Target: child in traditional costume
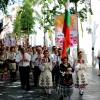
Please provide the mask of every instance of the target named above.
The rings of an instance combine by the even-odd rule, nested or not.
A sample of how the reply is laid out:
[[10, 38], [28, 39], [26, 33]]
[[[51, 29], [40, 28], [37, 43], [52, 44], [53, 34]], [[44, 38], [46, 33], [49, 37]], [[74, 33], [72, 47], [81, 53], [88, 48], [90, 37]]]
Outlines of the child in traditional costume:
[[73, 93], [73, 82], [72, 73], [70, 72], [73, 72], [73, 69], [68, 62], [68, 57], [64, 57], [62, 60], [62, 64], [60, 64], [59, 71], [59, 76], [60, 74], [57, 86], [57, 90], [58, 94], [62, 95], [61, 96], [59, 100], [63, 100], [64, 95], [66, 97], [67, 95], [68, 99], [68, 100], [72, 100], [71, 97], [71, 96]]

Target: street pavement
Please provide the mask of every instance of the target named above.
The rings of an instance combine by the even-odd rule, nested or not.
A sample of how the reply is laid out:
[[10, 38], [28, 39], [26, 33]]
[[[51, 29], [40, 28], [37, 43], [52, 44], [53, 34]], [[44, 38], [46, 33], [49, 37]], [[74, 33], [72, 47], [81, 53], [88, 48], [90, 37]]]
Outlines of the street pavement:
[[[0, 81], [0, 100], [59, 100], [60, 95], [58, 94], [57, 93], [55, 88], [52, 89], [52, 94], [49, 98], [48, 95], [45, 95], [43, 90], [42, 89], [38, 87], [34, 87], [33, 81], [34, 80], [30, 79], [31, 87], [32, 89], [30, 91], [22, 90], [20, 85], [20, 81], [18, 80], [14, 82], [12, 82], [8, 79], [7, 81]], [[72, 100], [100, 100], [100, 77], [96, 75], [98, 75], [98, 69], [92, 67], [88, 67], [87, 70], [87, 76], [89, 85], [84, 89], [84, 95], [79, 95], [79, 93], [78, 89], [74, 88], [74, 92], [72, 96]], [[64, 100], [67, 100], [67, 98], [64, 98]], [[31, 77], [32, 79], [32, 76]]]

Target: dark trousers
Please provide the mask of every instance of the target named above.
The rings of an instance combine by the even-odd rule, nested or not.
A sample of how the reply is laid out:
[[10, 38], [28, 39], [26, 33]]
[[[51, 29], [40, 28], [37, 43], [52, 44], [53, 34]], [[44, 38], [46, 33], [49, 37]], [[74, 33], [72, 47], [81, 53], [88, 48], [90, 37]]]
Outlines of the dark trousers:
[[59, 76], [60, 73], [59, 72], [59, 65], [58, 68], [56, 70], [56, 78], [55, 80], [57, 85], [58, 82]]
[[29, 66], [25, 67], [21, 66], [23, 67], [19, 67], [20, 77], [21, 84], [22, 88], [24, 88], [26, 84], [26, 88], [29, 89], [30, 88], [29, 81], [29, 75], [30, 67]]
[[55, 76], [56, 72], [55, 67], [52, 71], [52, 81], [55, 82]]
[[100, 69], [100, 63], [99, 65], [99, 71]]
[[16, 72], [10, 72], [10, 74], [11, 78], [15, 79], [16, 77]]
[[59, 71], [58, 73], [59, 69], [58, 70], [59, 66], [56, 67], [56, 65], [52, 71], [52, 78], [53, 82], [57, 82], [55, 83], [57, 84], [59, 76]]
[[37, 86], [38, 80], [38, 78], [41, 72], [39, 68], [37, 67], [39, 66], [34, 66], [33, 76], [34, 78], [34, 85]]

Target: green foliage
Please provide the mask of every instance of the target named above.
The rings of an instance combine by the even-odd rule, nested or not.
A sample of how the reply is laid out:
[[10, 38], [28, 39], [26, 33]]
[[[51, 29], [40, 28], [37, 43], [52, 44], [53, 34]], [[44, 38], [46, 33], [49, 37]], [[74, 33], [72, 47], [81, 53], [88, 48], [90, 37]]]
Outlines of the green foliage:
[[33, 30], [35, 23], [35, 21], [33, 17], [33, 13], [34, 9], [33, 11], [32, 6], [31, 4], [33, 2], [30, 0], [25, 0], [23, 3], [23, 5], [20, 10], [19, 9], [18, 15], [15, 20], [14, 23], [14, 32], [16, 33], [17, 37], [28, 36], [34, 32]]
[[[58, 3], [64, 5], [66, 4], [67, 0], [58, 0]], [[70, 0], [70, 2], [75, 3], [77, 3], [79, 1], [83, 2], [85, 0]]]
[[[60, 10], [65, 8], [65, 3], [66, 5], [67, 0], [58, 0], [58, 5], [56, 5], [53, 7], [51, 7], [51, 4], [54, 3], [54, 0], [24, 0], [23, 5], [23, 6], [19, 12], [18, 11], [18, 15], [15, 21], [14, 22], [14, 32], [19, 36], [17, 37], [27, 35], [34, 33], [36, 33], [35, 29], [34, 28], [37, 22], [40, 24], [39, 29], [44, 28], [44, 33], [48, 32], [46, 31], [50, 31], [52, 30], [53, 32], [54, 24], [54, 15], [64, 14], [65, 12], [64, 10], [63, 12]], [[70, 8], [70, 12], [71, 14], [75, 14], [76, 13], [81, 20], [84, 21], [87, 17], [87, 12], [90, 12], [92, 15], [93, 13], [91, 9], [90, 5], [87, 5], [81, 9], [81, 10], [77, 12], [77, 4], [85, 4], [85, 0], [70, 0], [70, 2], [74, 4], [74, 5], [75, 6]], [[0, 9], [6, 9], [6, 7], [8, 3], [9, 0], [1, 0], [0, 5]], [[41, 11], [39, 11], [43, 14], [42, 15], [39, 13], [37, 9], [36, 10], [31, 7], [33, 6], [37, 6], [37, 2], [41, 7]], [[15, 0], [11, 0], [13, 1]]]
[[21, 24], [20, 20], [21, 18], [21, 14], [18, 14], [17, 18], [16, 16], [16, 21], [15, 19], [13, 24], [14, 28], [14, 31], [13, 29], [14, 33], [16, 33], [17, 39], [21, 39], [20, 38], [22, 34], [21, 33]]
[[2, 10], [5, 14], [6, 12], [6, 8], [9, 1], [10, 0], [0, 0], [0, 10]]
[[[53, 7], [50, 7], [50, 4], [52, 4], [54, 2], [54, 0], [41, 0], [40, 4], [39, 5], [42, 5], [42, 7], [41, 7], [41, 12], [43, 14], [43, 17], [40, 16], [40, 17], [37, 18], [39, 22], [40, 25], [40, 30], [42, 26], [44, 28], [44, 33], [48, 32], [49, 31], [51, 32], [52, 31], [53, 34], [53, 28], [54, 28], [54, 16], [55, 14], [62, 14], [62, 12], [60, 10], [63, 9], [61, 7], [63, 7], [61, 5], [57, 5]], [[44, 26], [44, 27], [43, 26]]]
[[[91, 16], [93, 14], [92, 10], [90, 6], [90, 4], [88, 4], [79, 11], [77, 11], [77, 4], [85, 4], [85, 0], [70, 0], [70, 2], [74, 4], [74, 5], [75, 6], [70, 8], [70, 12], [71, 14], [75, 14], [76, 13], [81, 20], [82, 21], [84, 21], [87, 17], [87, 12], [90, 12]], [[62, 3], [62, 6], [66, 6], [65, 5], [67, 1], [68, 0], [58, 0], [58, 2], [61, 6]]]
[[93, 14], [92, 10], [90, 6], [91, 5], [85, 5], [85, 7], [84, 7], [79, 11], [77, 12], [78, 16], [81, 20], [83, 22], [86, 18], [87, 20], [87, 15], [88, 11], [92, 16]]
[[[9, 2], [9, 0], [0, 0], [0, 10], [4, 13], [6, 14], [7, 13], [7, 9], [6, 9]], [[11, 0], [12, 3], [16, 2], [14, 1], [16, 0]]]
[[[46, 0], [48, 1], [44, 0], [41, 0], [40, 5], [42, 5], [41, 9], [41, 13], [44, 15], [42, 17], [38, 17], [38, 19], [40, 26], [39, 28], [41, 29], [41, 25], [44, 29], [44, 33], [45, 33], [52, 28], [50, 27], [53, 26], [54, 20], [54, 12], [51, 8], [50, 10], [50, 4], [54, 1], [52, 0]], [[41, 19], [40, 20], [40, 18], [41, 18]]]
[[33, 12], [33, 8], [32, 10], [31, 5], [29, 1], [27, 0], [25, 0], [25, 3], [23, 5], [21, 15], [21, 29], [25, 32], [23, 33], [30, 35], [28, 34], [32, 34], [32, 30], [34, 23]]

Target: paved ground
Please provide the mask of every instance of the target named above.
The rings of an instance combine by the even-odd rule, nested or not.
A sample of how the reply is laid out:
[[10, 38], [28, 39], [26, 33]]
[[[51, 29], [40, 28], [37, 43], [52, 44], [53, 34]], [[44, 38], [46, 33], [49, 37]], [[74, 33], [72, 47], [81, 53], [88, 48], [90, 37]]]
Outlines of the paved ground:
[[[58, 100], [60, 96], [57, 94], [55, 88], [52, 89], [52, 94], [50, 98], [48, 98], [48, 96], [44, 94], [43, 95], [43, 90], [38, 87], [33, 87], [33, 82], [31, 79], [31, 84], [32, 90], [30, 91], [21, 90], [20, 83], [20, 81], [19, 80], [15, 82], [11, 82], [10, 80], [5, 81], [7, 82], [0, 81], [0, 92], [2, 95], [0, 96], [0, 100]], [[99, 70], [91, 67], [88, 67], [87, 74], [89, 84], [85, 90], [84, 88], [84, 95], [82, 96], [79, 95], [78, 89], [75, 89], [74, 87], [74, 92], [72, 96], [72, 100], [100, 100], [100, 78], [98, 75], [97, 77], [98, 71]], [[66, 100], [67, 100], [67, 98], [63, 99]]]

